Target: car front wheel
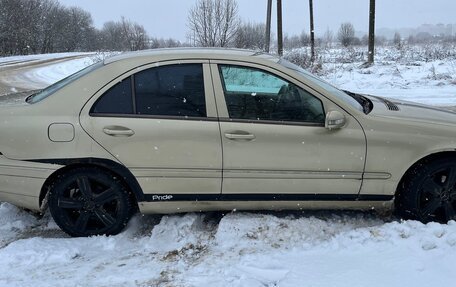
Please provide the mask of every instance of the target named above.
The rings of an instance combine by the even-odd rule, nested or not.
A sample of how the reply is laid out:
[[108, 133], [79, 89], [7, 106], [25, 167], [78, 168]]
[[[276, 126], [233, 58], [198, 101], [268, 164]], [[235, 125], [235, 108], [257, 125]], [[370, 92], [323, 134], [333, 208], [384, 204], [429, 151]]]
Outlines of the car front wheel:
[[445, 223], [451, 220], [456, 220], [456, 158], [442, 158], [427, 163], [418, 165], [410, 172], [406, 180], [403, 183], [399, 195], [397, 204], [400, 211], [406, 218], [415, 219], [425, 222], [435, 221]]
[[77, 237], [99, 235], [115, 235], [122, 231], [128, 222], [133, 208], [133, 204], [127, 188], [123, 184], [116, 176], [100, 169], [88, 167], [89, 168], [79, 168], [71, 170], [59, 177], [51, 188], [49, 196], [49, 207], [52, 217], [60, 228], [71, 236]]

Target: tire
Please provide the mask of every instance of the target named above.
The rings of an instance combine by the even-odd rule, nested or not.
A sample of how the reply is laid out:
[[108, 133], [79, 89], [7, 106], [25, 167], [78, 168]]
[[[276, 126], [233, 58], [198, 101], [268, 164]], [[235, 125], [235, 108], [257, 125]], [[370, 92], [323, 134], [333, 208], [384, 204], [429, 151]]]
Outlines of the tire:
[[49, 195], [49, 207], [52, 217], [60, 228], [69, 235], [75, 237], [82, 237], [100, 235], [114, 235], [120, 233], [128, 223], [134, 209], [131, 195], [123, 183], [116, 176], [98, 168], [88, 167], [86, 168], [77, 168], [69, 171], [59, 177], [52, 186]]
[[409, 172], [398, 191], [398, 197], [396, 201], [396, 206], [400, 214], [405, 218], [418, 220], [425, 223], [433, 221], [445, 223], [451, 220], [456, 220], [456, 158], [442, 158], [419, 164]]

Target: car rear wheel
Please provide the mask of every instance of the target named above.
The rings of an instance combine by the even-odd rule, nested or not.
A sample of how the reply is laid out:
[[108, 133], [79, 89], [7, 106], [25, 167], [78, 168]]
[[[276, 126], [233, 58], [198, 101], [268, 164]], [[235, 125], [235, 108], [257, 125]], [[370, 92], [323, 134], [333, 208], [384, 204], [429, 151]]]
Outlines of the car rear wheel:
[[435, 221], [445, 223], [451, 220], [456, 220], [456, 158], [443, 158], [416, 166], [409, 174], [407, 178], [402, 185], [399, 195], [397, 204], [400, 212], [405, 218], [416, 219], [425, 222]]
[[115, 176], [103, 170], [96, 168], [77, 168], [66, 173], [59, 177], [51, 189], [49, 196], [49, 206], [51, 214], [58, 226], [64, 231], [70, 235], [76, 237], [98, 235], [115, 235], [122, 231], [128, 222], [132, 213], [133, 205], [130, 194], [124, 184]]

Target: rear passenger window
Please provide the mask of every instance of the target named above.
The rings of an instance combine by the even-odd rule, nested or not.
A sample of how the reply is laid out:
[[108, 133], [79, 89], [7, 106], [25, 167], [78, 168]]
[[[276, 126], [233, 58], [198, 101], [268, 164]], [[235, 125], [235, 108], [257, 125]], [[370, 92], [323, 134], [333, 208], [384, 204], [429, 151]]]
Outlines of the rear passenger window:
[[172, 65], [154, 68], [137, 73], [134, 78], [135, 80], [136, 106], [138, 114], [150, 115], [167, 116], [200, 117], [206, 117], [206, 110], [202, 64], [182, 64], [180, 65]]
[[92, 108], [91, 113], [112, 114], [132, 114], [133, 112], [132, 91], [131, 80], [132, 79], [128, 78], [118, 83], [101, 96]]
[[202, 64], [177, 64], [151, 68], [137, 73], [132, 76], [125, 79], [112, 87], [99, 98], [92, 108], [91, 113], [96, 114], [109, 114], [116, 115], [131, 114], [156, 116], [187, 117], [207, 117], [205, 98], [203, 70]]

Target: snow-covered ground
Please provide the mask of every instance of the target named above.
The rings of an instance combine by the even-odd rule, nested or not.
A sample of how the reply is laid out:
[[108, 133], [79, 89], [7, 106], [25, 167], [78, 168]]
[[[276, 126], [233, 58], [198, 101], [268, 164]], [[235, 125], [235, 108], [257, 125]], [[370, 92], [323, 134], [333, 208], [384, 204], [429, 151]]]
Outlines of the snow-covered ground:
[[326, 64], [327, 74], [323, 76], [326, 80], [343, 89], [358, 92], [399, 99], [414, 101], [426, 104], [442, 106], [449, 105], [453, 106], [456, 105], [456, 59], [452, 60], [437, 60], [428, 62], [418, 61], [411, 63], [395, 63], [390, 61], [380, 62], [373, 66], [368, 68], [360, 68], [362, 63], [348, 64]]
[[[40, 219], [7, 203], [0, 203], [0, 286], [188, 286], [281, 286], [390, 286], [452, 286], [455, 280], [454, 269], [456, 262], [456, 221], [445, 225], [434, 223], [424, 224], [414, 221], [404, 221], [374, 213], [350, 212], [294, 212], [258, 213], [236, 212], [223, 215], [215, 213], [156, 216], [135, 216], [124, 233], [113, 237], [70, 238], [60, 231], [48, 214]], [[421, 61], [415, 64], [389, 62], [384, 60], [369, 68], [360, 68], [358, 64], [337, 64], [325, 63], [325, 79], [345, 89], [439, 105], [456, 105], [455, 64], [450, 60]], [[91, 63], [91, 56], [27, 71], [22, 75], [43, 87]]]
[[454, 267], [456, 255], [456, 222], [451, 222], [447, 225], [432, 223], [426, 225], [413, 221], [403, 222], [366, 213], [348, 212], [264, 213], [196, 214], [175, 215], [159, 217], [149, 216], [138, 216], [133, 219], [126, 231], [119, 235], [110, 237], [67, 238], [46, 215], [43, 219], [39, 219], [4, 202], [0, 207], [0, 286], [210, 286], [291, 286], [448, 286], [454, 282]]

